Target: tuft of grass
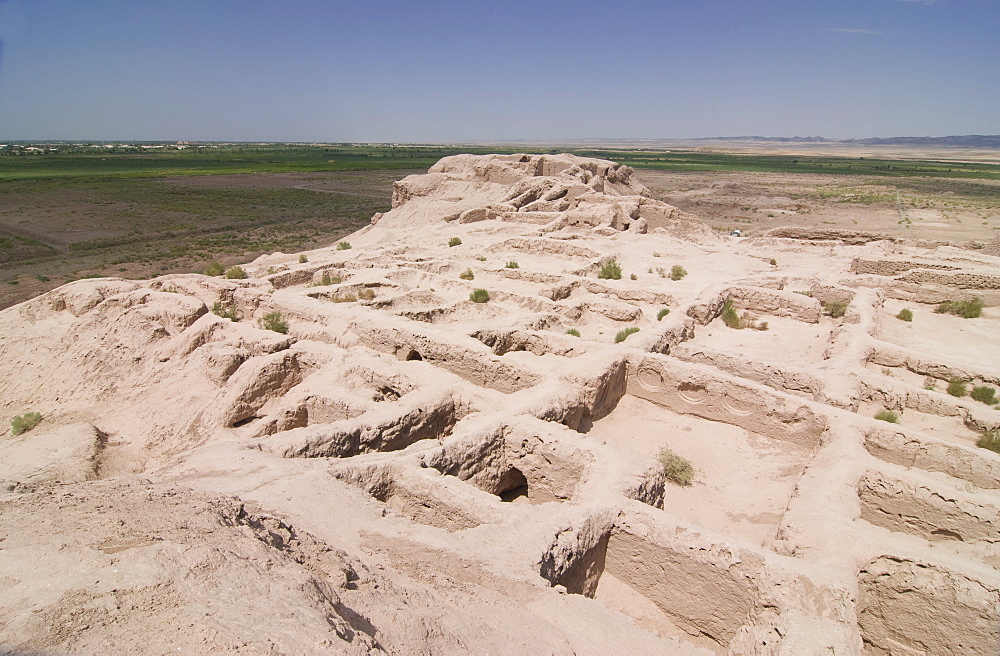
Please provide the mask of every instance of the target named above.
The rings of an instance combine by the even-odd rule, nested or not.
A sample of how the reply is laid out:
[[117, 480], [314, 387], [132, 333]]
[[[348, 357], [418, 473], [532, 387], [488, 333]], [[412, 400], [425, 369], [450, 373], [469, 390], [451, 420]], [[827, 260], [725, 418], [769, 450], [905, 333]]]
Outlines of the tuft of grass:
[[933, 376], [925, 376], [923, 383], [923, 389], [932, 391], [935, 390], [937, 382]]
[[934, 311], [939, 314], [951, 314], [965, 318], [977, 318], [981, 316], [983, 304], [979, 296], [966, 301], [947, 301], [940, 303]]
[[762, 331], [766, 331], [769, 327], [767, 322], [758, 322], [754, 316], [746, 310], [742, 315], [738, 315], [731, 301], [726, 301], [722, 307], [720, 315], [726, 326], [733, 329], [752, 329]]
[[913, 312], [909, 309], [902, 309], [896, 316], [897, 319], [908, 322], [912, 322], [913, 316]]
[[223, 274], [225, 270], [222, 264], [216, 261], [211, 261], [206, 267], [204, 271], [204, 275], [209, 276], [218, 276]]
[[486, 261], [487, 258], [483, 255], [477, 255], [475, 259], [479, 261]]
[[892, 411], [888, 410], [882, 410], [873, 417], [878, 420], [884, 421], [895, 424], [899, 422], [899, 418], [898, 414]]
[[997, 453], [1000, 453], [1000, 430], [993, 430], [984, 432], [977, 441], [977, 446], [983, 448], [990, 450]]
[[833, 318], [840, 318], [844, 316], [848, 305], [848, 301], [831, 301], [823, 303], [823, 307], [827, 314]]
[[576, 329], [574, 328], [570, 328], [566, 330], [566, 335], [571, 335], [577, 337], [581, 337], [581, 333]]
[[616, 335], [614, 341], [616, 343], [621, 343], [631, 335], [635, 333], [639, 332], [639, 327], [632, 326], [619, 331]]
[[462, 244], [462, 240], [458, 237], [454, 237], [450, 239], [448, 243], [449, 247], [454, 247]]
[[957, 398], [965, 397], [967, 393], [966, 383], [960, 378], [954, 377], [948, 380], [947, 393]]
[[328, 286], [334, 284], [340, 284], [342, 280], [340, 276], [333, 276], [328, 272], [324, 272], [321, 278], [319, 285], [322, 286]]
[[47, 282], [51, 279], [48, 276], [41, 274], [35, 276], [37, 280], [41, 281], [42, 282]]
[[519, 269], [519, 265], [517, 261], [511, 260], [506, 263], [505, 268], [512, 269]]
[[768, 263], [772, 266], [777, 266], [777, 262], [775, 258], [771, 258]]
[[351, 244], [346, 241], [342, 241], [337, 244], [336, 249], [337, 250], [347, 250], [352, 248]]
[[358, 299], [356, 295], [352, 293], [347, 292], [331, 297], [330, 301], [337, 303], [343, 303], [356, 302]]
[[634, 281], [638, 279], [637, 276], [637, 274], [633, 273], [631, 274], [630, 275], [630, 280], [632, 280]]
[[464, 271], [465, 272], [460, 273], [459, 277], [464, 280], [473, 280], [475, 277], [475, 273], [469, 268]]
[[679, 265], [672, 265], [669, 276], [672, 281], [678, 281], [685, 277], [688, 273], [684, 267]]
[[668, 448], [664, 447], [659, 452], [658, 459], [662, 465], [664, 474], [667, 479], [680, 486], [690, 486], [694, 477], [694, 471], [693, 467], [689, 461]]
[[247, 273], [241, 266], [237, 265], [226, 270], [224, 277], [227, 279], [247, 279]]
[[283, 334], [287, 334], [289, 327], [287, 322], [283, 317], [281, 312], [276, 310], [265, 314], [258, 322], [258, 327]]
[[985, 386], [974, 386], [970, 394], [971, 398], [987, 405], [995, 405], [998, 401], [995, 388], [983, 385]]
[[39, 424], [42, 420], [42, 415], [37, 412], [29, 412], [20, 416], [16, 416], [11, 419], [11, 433], [16, 436], [22, 434], [31, 430]]
[[657, 320], [659, 321], [670, 313], [670, 309], [668, 308], [663, 308], [658, 311], [657, 316]]
[[470, 300], [476, 303], [485, 303], [489, 301], [490, 297], [488, 291], [482, 288], [473, 290], [470, 294]]
[[222, 318], [228, 319], [237, 323], [242, 317], [238, 310], [234, 304], [224, 304], [220, 301], [216, 301], [211, 308], [212, 313]]
[[358, 298], [362, 300], [373, 300], [375, 297], [375, 293], [373, 289], [369, 288], [362, 288], [358, 293]]
[[614, 259], [610, 259], [603, 264], [598, 274], [598, 279], [609, 279], [620, 280], [622, 276], [622, 271], [618, 262]]
[[307, 263], [308, 259], [306, 255], [304, 254], [300, 254], [298, 258], [299, 263]]

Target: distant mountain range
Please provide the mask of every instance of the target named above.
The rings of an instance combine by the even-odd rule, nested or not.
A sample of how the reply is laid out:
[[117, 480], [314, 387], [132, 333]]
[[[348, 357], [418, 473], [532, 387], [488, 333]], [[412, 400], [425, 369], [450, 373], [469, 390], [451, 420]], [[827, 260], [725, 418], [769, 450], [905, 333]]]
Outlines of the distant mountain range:
[[1000, 148], [1000, 135], [957, 135], [941, 137], [900, 137], [853, 139], [829, 139], [818, 136], [800, 137], [773, 137], [753, 136], [719, 137], [694, 139], [690, 141], [736, 141], [745, 142], [749, 141], [766, 142], [801, 143], [828, 143], [870, 145], [942, 146], [947, 146], [971, 148]]

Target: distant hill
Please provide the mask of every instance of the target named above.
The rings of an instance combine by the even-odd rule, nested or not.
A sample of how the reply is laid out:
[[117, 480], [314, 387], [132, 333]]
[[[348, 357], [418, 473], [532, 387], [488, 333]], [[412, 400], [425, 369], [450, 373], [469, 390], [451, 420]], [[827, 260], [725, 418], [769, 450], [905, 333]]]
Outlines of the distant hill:
[[805, 137], [775, 137], [753, 136], [715, 137], [696, 139], [690, 141], [726, 141], [743, 142], [818, 143], [871, 145], [939, 146], [946, 146], [970, 148], [1000, 148], [1000, 135], [959, 135], [940, 137], [898, 137], [855, 139], [829, 139], [817, 136]]

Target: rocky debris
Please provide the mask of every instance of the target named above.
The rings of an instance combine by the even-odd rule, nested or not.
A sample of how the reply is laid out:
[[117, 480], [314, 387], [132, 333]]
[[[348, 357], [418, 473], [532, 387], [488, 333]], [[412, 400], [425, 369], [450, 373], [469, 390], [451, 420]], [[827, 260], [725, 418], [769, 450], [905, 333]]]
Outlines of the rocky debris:
[[[351, 249], [265, 255], [248, 265], [244, 281], [183, 274], [146, 281], [79, 280], [0, 313], [0, 405], [8, 417], [38, 411], [43, 421], [26, 433], [0, 436], [0, 651], [66, 653], [629, 653], [718, 654], [995, 653], [998, 636], [1000, 455], [976, 445], [983, 432], [1000, 429], [1000, 410], [944, 392], [950, 378], [985, 387], [1000, 382], [1000, 358], [984, 347], [1000, 335], [996, 290], [1000, 261], [990, 253], [893, 240], [863, 232], [786, 228], [748, 239], [719, 235], [690, 215], [653, 199], [629, 167], [570, 155], [452, 156], [394, 186], [393, 209], [350, 237]], [[935, 313], [934, 302], [978, 296], [986, 307], [976, 320]], [[753, 315], [757, 331], [728, 326], [720, 315], [728, 307]], [[677, 281], [665, 275], [676, 264], [689, 272]], [[622, 275], [601, 271], [613, 258]], [[891, 409], [898, 424], [876, 420]], [[913, 322], [894, 318], [905, 306]]]

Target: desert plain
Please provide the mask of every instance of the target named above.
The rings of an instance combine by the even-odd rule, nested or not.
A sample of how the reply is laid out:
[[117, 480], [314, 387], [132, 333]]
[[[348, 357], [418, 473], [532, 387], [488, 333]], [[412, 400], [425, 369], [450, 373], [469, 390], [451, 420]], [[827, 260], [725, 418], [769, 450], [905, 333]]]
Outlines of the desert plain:
[[[38, 425], [0, 441], [0, 653], [783, 654], [996, 654], [1000, 645], [1000, 454], [979, 445], [1000, 428], [998, 405], [955, 391], [1000, 387], [1000, 249], [995, 182], [907, 179], [904, 185], [858, 177], [726, 172], [635, 171], [610, 161], [566, 155], [452, 156], [394, 183], [390, 207], [332, 245], [300, 253], [267, 252], [225, 277], [175, 273], [141, 280], [107, 277], [73, 281], [0, 311], [0, 405], [9, 417], [40, 413]], [[341, 192], [349, 182], [326, 174], [308, 183]], [[938, 309], [977, 304], [982, 309], [971, 319]]]

